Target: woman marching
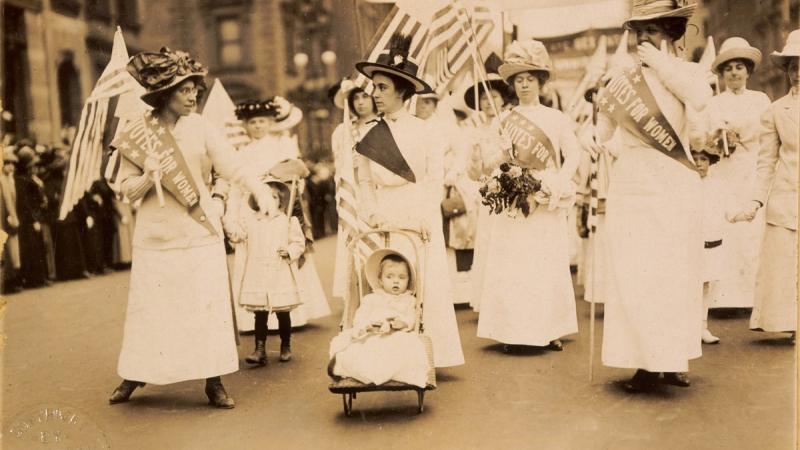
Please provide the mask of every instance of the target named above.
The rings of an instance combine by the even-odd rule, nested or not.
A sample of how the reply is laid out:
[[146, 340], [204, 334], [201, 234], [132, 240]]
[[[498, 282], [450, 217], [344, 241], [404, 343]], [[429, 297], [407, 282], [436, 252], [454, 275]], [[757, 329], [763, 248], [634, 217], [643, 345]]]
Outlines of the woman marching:
[[382, 136], [390, 138], [391, 142], [384, 141], [379, 153], [370, 153], [357, 145], [357, 150], [369, 153], [369, 157], [359, 153], [356, 163], [359, 188], [359, 213], [372, 227], [387, 228], [404, 228], [418, 231], [429, 238], [425, 244], [424, 277], [424, 302], [423, 319], [426, 334], [432, 339], [435, 367], [460, 366], [464, 361], [453, 304], [442, 226], [440, 202], [444, 173], [443, 160], [445, 143], [433, 128], [407, 111], [404, 104], [415, 94], [430, 93], [432, 88], [417, 76], [418, 65], [408, 56], [411, 38], [395, 34], [390, 41], [390, 50], [380, 54], [375, 61], [357, 62], [356, 69], [372, 80], [375, 87], [373, 97], [382, 118], [365, 136], [361, 143], [368, 139], [373, 130], [384, 130]]
[[[605, 307], [602, 361], [605, 366], [638, 369], [632, 379], [623, 386], [630, 391], [646, 390], [656, 385], [662, 372], [666, 384], [688, 387], [688, 360], [701, 356], [700, 321], [702, 305], [702, 257], [701, 180], [689, 151], [689, 140], [704, 143], [704, 129], [692, 129], [711, 94], [705, 73], [698, 65], [686, 62], [675, 55], [674, 44], [684, 33], [695, 5], [679, 7], [675, 1], [635, 0], [626, 26], [636, 34], [640, 66], [608, 75], [609, 83], [599, 93], [598, 142], [607, 142], [618, 127], [620, 143], [616, 161], [611, 172], [606, 211], [608, 271], [609, 282]], [[646, 106], [648, 116], [635, 119], [627, 103]], [[652, 136], [643, 125], [657, 123], [662, 132], [660, 141]], [[621, 95], [619, 90], [627, 87], [633, 95]]]
[[[755, 188], [756, 178], [756, 165], [759, 151], [760, 119], [769, 106], [770, 100], [763, 92], [750, 90], [745, 85], [761, 60], [761, 51], [750, 46], [746, 40], [738, 37], [732, 37], [723, 42], [718, 55], [712, 65], [713, 70], [722, 77], [726, 88], [724, 92], [710, 100], [705, 110], [709, 126], [709, 141], [724, 156], [722, 133], [726, 133], [725, 139], [730, 157], [724, 157], [710, 169], [710, 177], [720, 179], [724, 186], [721, 201], [728, 205], [740, 204], [748, 199]], [[764, 229], [764, 215], [759, 213], [755, 221], [749, 222], [728, 223], [724, 228], [723, 240], [727, 256], [727, 266], [721, 279], [709, 285], [708, 299], [710, 307], [753, 307], [759, 249]], [[708, 343], [717, 339], [704, 329], [703, 341]]]
[[[290, 161], [306, 175], [308, 171], [299, 159], [299, 151], [296, 140], [285, 133], [302, 121], [302, 111], [280, 96], [263, 100], [252, 100], [237, 104], [236, 117], [243, 121], [245, 130], [252, 141], [238, 151], [235, 157], [254, 175], [263, 179], [282, 162]], [[280, 361], [286, 362], [291, 359], [290, 342], [291, 328], [305, 325], [307, 320], [329, 315], [330, 311], [311, 253], [305, 253], [298, 264], [297, 281], [302, 288], [300, 292], [302, 304], [293, 310], [281, 312], [269, 317], [269, 328], [278, 328], [282, 338]], [[242, 228], [249, 211], [247, 203], [249, 193], [233, 185], [229, 192], [226, 212], [223, 218], [223, 225], [236, 250], [232, 279], [233, 293], [236, 303], [237, 325], [240, 331], [250, 331], [256, 329], [258, 320], [238, 302], [245, 273], [248, 248]], [[293, 207], [293, 215], [306, 225], [298, 201]], [[261, 358], [248, 358], [246, 362], [257, 363]], [[306, 233], [308, 248], [312, 241], [310, 233]]]
[[118, 372], [124, 380], [109, 398], [110, 403], [126, 402], [135, 389], [148, 384], [170, 384], [187, 380], [206, 379], [205, 392], [212, 406], [233, 409], [234, 402], [221, 383], [220, 375], [238, 371], [238, 359], [230, 298], [228, 274], [220, 220], [224, 206], [220, 200], [212, 198], [204, 181], [209, 179], [211, 168], [227, 179], [243, 184], [254, 193], [260, 211], [275, 214], [278, 210], [270, 192], [233, 157], [233, 149], [219, 131], [194, 112], [206, 70], [186, 53], [163, 48], [160, 52], [145, 52], [132, 57], [127, 70], [147, 91], [141, 99], [155, 109], [129, 125], [112, 143], [113, 152], [106, 173], [110, 185], [131, 201], [142, 200], [135, 225], [129, 295]]
[[[514, 142], [512, 155], [516, 164], [533, 170], [533, 177], [541, 180], [541, 190], [535, 194], [531, 211], [524, 217], [514, 209], [491, 217], [489, 244], [487, 251], [481, 293], [478, 336], [513, 345], [546, 346], [558, 351], [563, 350], [560, 338], [578, 331], [575, 300], [569, 267], [567, 212], [574, 202], [576, 188], [571, 179], [577, 169], [581, 149], [573, 130], [574, 124], [563, 112], [541, 105], [539, 98], [540, 90], [553, 71], [551, 61], [543, 43], [533, 40], [525, 42], [513, 42], [506, 51], [504, 64], [499, 67], [500, 75], [512, 86], [520, 104], [500, 116], [499, 120], [507, 134], [527, 129], [549, 153], [540, 166], [533, 164], [533, 153], [520, 142]], [[508, 154], [496, 146], [493, 153], [483, 157], [483, 167], [504, 172], [514, 172], [508, 168]], [[514, 122], [520, 127], [511, 132]], [[510, 150], [509, 141], [502, 146]]]
[[[508, 85], [496, 72], [499, 64], [490, 63], [493, 57], [499, 60], [496, 54], [492, 54], [486, 63], [487, 81], [488, 93], [482, 82], [470, 87], [464, 92], [464, 100], [467, 106], [485, 116], [486, 120], [481, 123], [474, 134], [475, 143], [471, 155], [467, 174], [474, 180], [478, 180], [483, 176], [488, 176], [494, 168], [483, 161], [491, 161], [490, 155], [494, 154], [495, 150], [501, 146], [499, 120], [496, 113], [503, 111], [510, 100], [508, 92]], [[488, 207], [480, 204], [476, 227], [473, 264], [471, 269], [472, 279], [472, 294], [470, 298], [470, 305], [476, 312], [480, 310], [480, 299], [482, 290], [486, 258], [491, 230], [491, 221]], [[492, 106], [492, 102], [498, 108], [497, 112]], [[476, 90], [478, 94], [476, 99]]]
[[761, 148], [758, 157], [755, 197], [746, 208], [743, 219], [753, 220], [762, 207], [766, 209], [766, 228], [762, 245], [756, 285], [755, 302], [750, 322], [750, 328], [755, 331], [790, 332], [794, 341], [797, 324], [797, 260], [798, 149], [800, 122], [800, 75], [798, 71], [800, 59], [800, 30], [795, 30], [790, 33], [783, 51], [770, 54], [786, 73], [791, 87], [788, 94], [774, 102], [762, 116], [763, 133], [760, 139]]

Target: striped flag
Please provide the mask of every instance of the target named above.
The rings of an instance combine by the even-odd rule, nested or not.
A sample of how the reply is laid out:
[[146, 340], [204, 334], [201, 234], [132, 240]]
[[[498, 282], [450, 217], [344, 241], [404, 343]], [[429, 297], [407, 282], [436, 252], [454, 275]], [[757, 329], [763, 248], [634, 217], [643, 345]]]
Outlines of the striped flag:
[[[91, 187], [94, 182], [101, 178], [101, 169], [106, 149], [127, 113], [122, 110], [129, 108], [129, 101], [126, 97], [137, 97], [142, 91], [141, 87], [125, 69], [129, 58], [121, 30], [118, 26], [115, 36], [110, 60], [83, 107], [72, 147], [65, 185], [59, 212], [59, 220], [63, 220]], [[143, 103], [137, 98], [133, 102]]]
[[238, 149], [250, 142], [250, 139], [245, 130], [242, 121], [237, 118], [235, 112], [235, 105], [220, 80], [216, 79], [209, 93], [208, 98], [203, 109], [202, 115], [211, 123], [223, 130], [228, 141], [234, 148]]

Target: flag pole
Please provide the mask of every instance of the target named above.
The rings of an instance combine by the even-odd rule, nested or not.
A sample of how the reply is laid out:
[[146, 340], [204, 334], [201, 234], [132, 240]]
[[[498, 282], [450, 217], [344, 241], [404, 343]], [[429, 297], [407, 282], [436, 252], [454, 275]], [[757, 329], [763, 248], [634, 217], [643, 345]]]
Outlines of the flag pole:
[[[598, 260], [597, 245], [597, 223], [599, 211], [592, 211], [590, 200], [590, 209], [589, 214], [595, 216], [589, 229], [591, 240], [592, 262], [590, 270], [591, 278], [592, 294], [590, 300], [590, 327], [589, 331], [590, 335], [589, 344], [590, 348], [589, 353], [589, 382], [591, 386], [593, 381], [594, 371], [595, 338], [596, 304], [595, 300], [597, 292], [596, 285], [596, 269]], [[599, 161], [601, 155], [598, 153], [593, 159], [592, 163], [595, 180], [595, 185], [597, 189], [597, 194], [591, 192], [591, 182], [590, 185], [590, 195], [597, 195], [597, 209], [599, 209], [599, 181], [598, 176], [600, 165]], [[596, 123], [597, 125], [597, 106], [594, 98], [592, 98], [592, 140], [597, 145]]]
[[[153, 143], [151, 139], [154, 137], [149, 125], [145, 124], [144, 128], [147, 135], [145, 140], [147, 145], [147, 155], [157, 159], [160, 163], [161, 157], [155, 151], [153, 147]], [[157, 174], [154, 178], [154, 182], [159, 205], [161, 208], [165, 207], [165, 200], [163, 192], [163, 188], [161, 182], [161, 172], [160, 167]]]
[[[727, 128], [721, 130], [723, 146], [724, 156], [729, 157], [730, 156], [728, 140], [727, 139]], [[719, 85], [720, 83], [719, 76], [715, 75], [716, 80], [715, 87], [715, 92], [718, 97], [720, 94], [720, 90]]]

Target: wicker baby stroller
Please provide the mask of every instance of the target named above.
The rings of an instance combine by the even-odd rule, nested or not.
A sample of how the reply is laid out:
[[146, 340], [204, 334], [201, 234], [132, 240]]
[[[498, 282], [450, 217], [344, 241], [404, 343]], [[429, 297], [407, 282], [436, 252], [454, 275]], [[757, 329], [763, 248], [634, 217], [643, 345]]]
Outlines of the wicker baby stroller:
[[333, 360], [328, 368], [328, 373], [332, 380], [329, 386], [330, 392], [342, 395], [344, 413], [349, 417], [352, 413], [352, 403], [358, 393], [367, 392], [396, 391], [416, 391], [418, 400], [417, 413], [423, 413], [425, 391], [436, 389], [436, 384], [432, 345], [430, 338], [423, 334], [424, 329], [422, 317], [424, 298], [423, 279], [424, 275], [425, 243], [418, 231], [379, 229], [362, 232], [348, 243], [348, 264], [350, 275], [350, 288], [345, 300], [341, 330], [347, 330], [353, 327], [353, 320], [362, 298], [368, 293], [369, 287], [366, 283], [363, 262], [360, 256], [366, 242], [370, 242], [374, 246], [382, 246], [386, 248], [396, 248], [401, 241], [410, 244], [413, 268], [416, 273], [417, 286], [416, 293], [414, 333], [418, 335], [425, 347], [428, 363], [427, 378], [425, 388], [392, 380], [381, 384], [366, 384], [352, 378], [335, 376], [333, 372]]

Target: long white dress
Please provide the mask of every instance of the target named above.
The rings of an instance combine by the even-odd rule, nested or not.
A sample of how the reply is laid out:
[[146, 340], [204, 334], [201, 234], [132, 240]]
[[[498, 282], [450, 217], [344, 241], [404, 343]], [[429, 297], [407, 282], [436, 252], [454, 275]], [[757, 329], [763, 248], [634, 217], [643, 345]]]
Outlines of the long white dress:
[[[134, 230], [130, 286], [121, 351], [119, 356], [118, 373], [121, 378], [155, 384], [166, 384], [227, 374], [238, 370], [238, 361], [222, 232], [218, 216], [207, 217], [218, 231], [215, 235], [192, 219], [174, 197], [165, 191], [165, 206], [160, 208], [154, 187], [144, 194]], [[172, 132], [199, 191], [201, 207], [210, 214], [212, 199], [205, 184], [211, 165], [224, 177], [242, 180], [247, 172], [236, 160], [231, 147], [220, 132], [197, 114], [191, 114], [178, 120]], [[135, 184], [142, 171], [126, 160], [122, 160], [116, 177], [121, 193], [136, 201], [142, 194]]]
[[[701, 180], [698, 173], [647, 145], [625, 129], [620, 129], [621, 146], [610, 177], [606, 218], [609, 285], [605, 301], [602, 358], [604, 366], [643, 369], [656, 372], [682, 372], [688, 370], [688, 360], [701, 356], [700, 324], [702, 311], [702, 219]], [[711, 93], [700, 68], [675, 58], [663, 74], [648, 66], [643, 69], [644, 77], [664, 115], [679, 134], [686, 149], [690, 134], [696, 140], [703, 140], [703, 131], [690, 128], [696, 125], [692, 109], [686, 104], [691, 97], [695, 104], [704, 105]], [[607, 116], [601, 114], [598, 135], [606, 139], [610, 137], [615, 127]]]
[[[735, 210], [736, 206], [748, 201], [755, 187], [757, 159], [760, 147], [759, 138], [762, 128], [760, 122], [761, 116], [770, 105], [770, 100], [763, 92], [746, 90], [736, 95], [729, 90], [712, 98], [704, 112], [709, 124], [709, 131], [713, 131], [722, 127], [723, 121], [728, 123], [728, 128], [739, 134], [741, 141], [730, 158], [724, 158], [710, 168], [710, 176], [720, 179], [724, 184], [721, 201]], [[723, 230], [723, 240], [727, 256], [725, 272], [719, 280], [710, 284], [709, 291], [710, 307], [753, 307], [760, 247], [765, 227], [764, 213], [760, 210], [753, 222], [744, 221], [732, 223], [727, 222]]]
[[360, 193], [359, 214], [366, 220], [374, 213], [382, 217], [393, 227], [418, 229], [421, 223], [429, 230], [431, 237], [429, 243], [425, 244], [423, 310], [424, 332], [432, 339], [435, 367], [460, 366], [464, 361], [453, 304], [452, 293], [444, 241], [439, 199], [443, 182], [444, 143], [434, 129], [402, 108], [385, 119], [403, 156], [416, 177], [416, 183], [411, 183], [361, 155], [357, 157], [357, 173]]
[[[578, 331], [575, 299], [569, 264], [569, 241], [567, 225], [567, 211], [561, 207], [552, 211], [540, 205], [526, 218], [520, 212], [515, 219], [503, 214], [490, 216], [492, 223], [484, 270], [477, 336], [509, 344], [544, 346], [554, 340]], [[539, 127], [548, 137], [564, 163], [559, 170], [559, 177], [569, 181], [578, 167], [580, 147], [574, 132], [573, 122], [562, 112], [540, 105], [513, 108]]]
[[[286, 160], [299, 158], [299, 151], [295, 139], [284, 134], [279, 136], [268, 135], [258, 140], [252, 141], [235, 153], [240, 162], [257, 176], [263, 176], [278, 163]], [[291, 311], [292, 328], [305, 325], [307, 321], [326, 316], [331, 313], [322, 285], [316, 270], [313, 255], [306, 252], [304, 266], [297, 271], [297, 282], [301, 289], [302, 304]], [[226, 214], [226, 220], [237, 221], [245, 218], [248, 209], [247, 202], [248, 194], [236, 186], [231, 187]], [[244, 269], [247, 258], [247, 242], [235, 244], [235, 253], [233, 270], [231, 271], [233, 296], [238, 299], [244, 275]], [[242, 307], [237, 300], [235, 308], [238, 331], [243, 332], [254, 330], [254, 314]], [[278, 329], [277, 317], [270, 314], [268, 325], [270, 329]]]
[[[490, 243], [492, 221], [490, 215], [488, 207], [480, 203], [478, 213], [472, 271], [472, 294], [470, 300], [470, 305], [476, 312], [480, 312], [480, 303], [486, 263], [486, 257]], [[478, 152], [479, 158], [472, 159], [468, 174], [474, 180], [479, 180], [481, 176], [488, 176], [494, 168], [483, 165], [482, 161], [486, 160], [485, 155], [494, 154], [500, 147], [499, 121], [494, 119], [485, 123], [475, 131], [474, 136], [475, 145], [473, 151]]]

